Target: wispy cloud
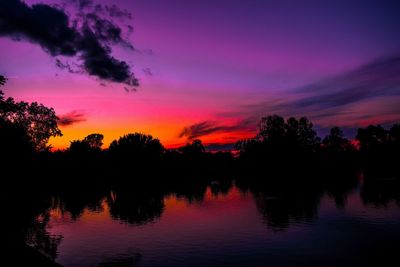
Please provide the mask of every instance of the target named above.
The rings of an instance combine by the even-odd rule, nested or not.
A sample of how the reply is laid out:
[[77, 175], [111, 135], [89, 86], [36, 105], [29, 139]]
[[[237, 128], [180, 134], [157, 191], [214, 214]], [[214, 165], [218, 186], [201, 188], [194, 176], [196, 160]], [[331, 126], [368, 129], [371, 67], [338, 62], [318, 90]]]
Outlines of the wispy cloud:
[[259, 119], [263, 116], [276, 113], [286, 117], [293, 116], [297, 117], [306, 116], [312, 120], [316, 125], [322, 128], [330, 127], [336, 125], [353, 128], [363, 126], [372, 123], [390, 124], [400, 121], [400, 54], [382, 58], [361, 66], [356, 69], [303, 86], [286, 91], [281, 95], [275, 95], [265, 100], [239, 107], [229, 113], [219, 115], [228, 117], [243, 116], [249, 116], [253, 115]]
[[304, 108], [315, 107], [315, 109], [320, 109], [340, 107], [348, 105], [368, 99], [383, 96], [400, 96], [400, 54], [395, 56], [383, 58], [362, 66], [354, 70], [335, 77], [327, 79], [296, 89], [296, 92], [306, 94], [304, 97], [294, 102], [293, 105], [298, 108]]
[[254, 119], [246, 119], [238, 122], [232, 125], [224, 125], [219, 123], [215, 121], [204, 121], [187, 126], [180, 132], [179, 136], [180, 138], [185, 137], [189, 140], [195, 139], [215, 133], [227, 133], [231, 132], [240, 131], [253, 130], [254, 123]]
[[75, 110], [68, 113], [60, 115], [58, 120], [58, 124], [61, 126], [70, 126], [74, 124], [86, 121], [86, 117], [84, 113], [83, 113], [79, 111]]

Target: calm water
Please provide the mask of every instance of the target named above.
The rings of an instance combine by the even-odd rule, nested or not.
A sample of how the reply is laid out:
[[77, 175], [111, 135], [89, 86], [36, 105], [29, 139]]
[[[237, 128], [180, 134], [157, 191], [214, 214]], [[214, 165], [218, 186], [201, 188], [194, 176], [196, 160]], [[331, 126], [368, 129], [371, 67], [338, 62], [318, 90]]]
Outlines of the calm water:
[[240, 190], [235, 186], [221, 190], [215, 190], [209, 185], [202, 194], [196, 197], [178, 196], [173, 193], [157, 197], [151, 196], [144, 200], [110, 191], [92, 203], [80, 208], [78, 204], [66, 204], [60, 199], [54, 198], [52, 206], [47, 212], [37, 218], [37, 227], [32, 230], [27, 242], [36, 247], [39, 239], [43, 243], [48, 242], [47, 249], [52, 251], [55, 261], [67, 267], [78, 266], [275, 266], [363, 266], [395, 257], [400, 239], [400, 209], [398, 203], [389, 196], [377, 192], [367, 195], [359, 185], [340, 193], [321, 191], [297, 195], [296, 190], [280, 194]]

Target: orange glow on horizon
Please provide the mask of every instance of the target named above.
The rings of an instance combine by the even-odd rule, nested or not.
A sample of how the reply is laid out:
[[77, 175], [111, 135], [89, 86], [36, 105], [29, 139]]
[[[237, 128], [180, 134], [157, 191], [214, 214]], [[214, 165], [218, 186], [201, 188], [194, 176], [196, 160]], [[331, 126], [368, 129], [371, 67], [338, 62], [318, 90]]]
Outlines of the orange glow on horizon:
[[[92, 122], [87, 122], [65, 127], [60, 127], [64, 136], [60, 137], [51, 138], [49, 143], [52, 147], [52, 150], [63, 150], [68, 148], [72, 140], [81, 140], [91, 133], [99, 133], [104, 135], [103, 146], [104, 149], [108, 148], [111, 142], [126, 134], [138, 132], [140, 133], [152, 135], [154, 138], [158, 138], [163, 145], [168, 149], [173, 149], [182, 146], [191, 141], [184, 137], [179, 137], [180, 130], [190, 123], [180, 122], [165, 122], [157, 125], [147, 124], [144, 123], [136, 126], [127, 126], [123, 123], [99, 122], [94, 121]], [[216, 144], [226, 144], [233, 143], [240, 139], [247, 138], [254, 136], [254, 133], [240, 131], [227, 133], [226, 132], [214, 133], [197, 138], [203, 141], [203, 145]]]

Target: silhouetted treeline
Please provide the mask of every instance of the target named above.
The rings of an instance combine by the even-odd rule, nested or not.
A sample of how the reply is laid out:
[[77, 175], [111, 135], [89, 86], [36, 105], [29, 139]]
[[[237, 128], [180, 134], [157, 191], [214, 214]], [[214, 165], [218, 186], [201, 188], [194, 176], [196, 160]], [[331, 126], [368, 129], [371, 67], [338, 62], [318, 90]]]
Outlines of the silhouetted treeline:
[[[110, 173], [152, 172], [162, 173], [173, 172], [204, 174], [222, 174], [229, 175], [237, 172], [262, 171], [267, 165], [269, 173], [324, 167], [334, 168], [345, 165], [355, 168], [378, 168], [380, 172], [382, 165], [389, 173], [397, 170], [396, 165], [400, 158], [400, 124], [395, 124], [388, 130], [379, 125], [372, 125], [358, 130], [355, 140], [350, 141], [344, 137], [342, 130], [338, 127], [333, 127], [329, 135], [322, 139], [317, 135], [312, 122], [305, 117], [285, 119], [277, 114], [261, 118], [257, 128], [257, 134], [252, 138], [238, 141], [235, 146], [238, 153], [234, 155], [230, 152], [211, 153], [206, 151], [205, 147], [200, 140], [195, 140], [177, 149], [166, 149], [156, 137], [140, 133], [131, 133], [111, 142], [108, 149], [102, 149], [104, 136], [100, 133], [91, 134], [81, 140], [73, 140], [65, 151], [53, 151], [47, 144], [49, 138], [62, 135], [57, 123], [58, 119], [53, 109], [38, 103], [17, 102], [12, 98], [5, 98], [0, 90], [0, 158], [5, 167], [3, 171], [15, 172], [28, 170], [40, 173], [46, 170], [69, 172]], [[0, 76], [0, 86], [4, 86], [7, 78]], [[27, 168], [11, 168], [17, 165]]]
[[355, 140], [351, 141], [344, 137], [343, 132], [339, 127], [334, 127], [330, 130], [330, 134], [323, 139], [317, 136], [312, 123], [305, 117], [298, 119], [291, 117], [286, 120], [282, 117], [277, 115], [271, 115], [261, 119], [256, 136], [252, 138], [243, 140], [237, 142], [235, 147], [239, 152], [239, 157], [242, 163], [247, 169], [257, 168], [266, 166], [270, 166], [269, 171], [276, 168], [288, 171], [293, 171], [293, 168], [309, 168], [328, 167], [333, 168], [346, 166], [356, 168], [372, 168], [377, 167], [380, 172], [383, 167], [390, 172], [395, 171], [399, 174], [396, 166], [400, 159], [400, 124], [395, 124], [388, 130], [379, 125], [371, 125], [365, 128], [359, 128]]

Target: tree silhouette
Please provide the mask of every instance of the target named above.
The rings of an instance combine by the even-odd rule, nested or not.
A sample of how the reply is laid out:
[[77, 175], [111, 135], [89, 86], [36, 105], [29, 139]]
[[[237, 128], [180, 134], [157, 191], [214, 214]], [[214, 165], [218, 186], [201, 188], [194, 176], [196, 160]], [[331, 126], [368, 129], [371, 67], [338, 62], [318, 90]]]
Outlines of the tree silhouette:
[[234, 146], [234, 149], [239, 151], [240, 155], [242, 156], [247, 153], [252, 154], [254, 154], [260, 146], [260, 141], [254, 138], [249, 138], [247, 139], [243, 139], [236, 142]]
[[205, 148], [201, 141], [202, 140], [196, 139], [191, 142], [193, 143], [188, 143], [184, 146], [178, 149], [182, 152], [182, 154], [190, 156], [197, 156], [202, 154], [205, 152]]
[[[5, 85], [6, 81], [7, 81], [7, 78], [5, 76], [1, 75], [0, 76], [0, 87]], [[0, 99], [1, 98], [3, 93], [1, 91], [0, 95]]]
[[330, 130], [330, 134], [324, 138], [323, 143], [322, 141], [325, 150], [331, 153], [339, 153], [348, 151], [351, 149], [351, 145], [349, 141], [345, 138], [344, 139], [343, 131], [338, 127], [334, 127]]
[[364, 128], [359, 128], [357, 134], [356, 138], [360, 143], [360, 148], [363, 152], [367, 153], [378, 152], [378, 150], [381, 150], [383, 145], [388, 142], [388, 132], [380, 125], [369, 125], [368, 127]]
[[83, 140], [74, 140], [70, 142], [70, 145], [68, 149], [69, 152], [77, 155], [88, 154], [86, 153], [90, 152], [91, 148], [88, 142], [87, 142]]
[[400, 144], [400, 124], [395, 124], [390, 128], [389, 133], [389, 138], [393, 145], [399, 146]]
[[303, 149], [314, 151], [320, 144], [320, 139], [317, 135], [316, 131], [313, 128], [313, 123], [310, 121], [305, 117], [301, 117], [299, 121], [298, 135], [299, 141], [300, 144]]
[[86, 137], [85, 137], [83, 141], [88, 143], [89, 147], [93, 150], [100, 151], [101, 149], [102, 144], [103, 146], [103, 141], [104, 137], [103, 135], [98, 133], [93, 133], [95, 134], [91, 134]]
[[259, 131], [257, 135], [261, 142], [264, 142], [271, 146], [278, 147], [281, 149], [284, 147], [292, 149], [303, 149], [314, 150], [319, 144], [320, 140], [313, 128], [313, 124], [305, 117], [301, 117], [298, 121], [295, 117], [291, 117], [285, 122], [283, 117], [277, 115], [273, 115], [262, 118], [259, 127]]
[[23, 102], [17, 102], [11, 97], [4, 99], [3, 95], [1, 92], [0, 103], [0, 119], [7, 122], [14, 124], [21, 128], [25, 131], [34, 147], [38, 151], [42, 151], [47, 149], [47, 143], [50, 137], [62, 136], [61, 130], [58, 128], [57, 121], [57, 117], [53, 108], [49, 108], [36, 102], [31, 103]]
[[101, 147], [103, 144], [103, 140], [104, 136], [101, 134], [95, 133], [87, 136], [82, 140], [77, 140], [71, 141], [70, 145], [68, 149], [68, 152], [76, 158], [80, 159], [89, 157], [101, 152]]
[[311, 152], [315, 152], [318, 148], [320, 144], [320, 139], [313, 128], [313, 124], [306, 118], [302, 117], [298, 120], [292, 116], [285, 122], [284, 118], [278, 115], [271, 115], [262, 118], [258, 126], [258, 133], [254, 138], [240, 141], [236, 143], [235, 148], [241, 152], [241, 155], [251, 155], [255, 156], [267, 153], [275, 155], [281, 155], [285, 156], [289, 155], [295, 155], [296, 153]]
[[285, 127], [285, 132], [284, 134], [286, 138], [285, 139], [287, 140], [285, 140], [288, 146], [296, 146], [298, 141], [299, 122], [296, 118], [292, 117], [290, 117], [287, 121]]
[[115, 140], [111, 143], [109, 148], [109, 152], [111, 156], [120, 160], [128, 160], [132, 159], [141, 160], [155, 159], [160, 158], [163, 153], [165, 149], [160, 142], [159, 139], [155, 139], [150, 135], [139, 133], [131, 133], [133, 134], [128, 134], [121, 137], [117, 140]]
[[285, 123], [284, 118], [275, 114], [270, 116], [264, 117], [261, 120], [258, 126], [258, 131], [257, 138], [261, 140], [260, 141], [264, 142], [268, 142], [272, 144], [278, 144], [282, 142], [285, 135], [286, 129], [285, 129], [287, 125]]
[[33, 152], [34, 148], [31, 142], [29, 137], [24, 129], [18, 125], [11, 123], [0, 118], [0, 157], [4, 164], [4, 160], [9, 162], [17, 160], [16, 162], [21, 163], [21, 160], [27, 159]]
[[58, 119], [53, 108], [49, 108], [39, 103], [34, 102], [27, 105], [27, 111], [25, 112], [25, 116], [21, 117], [21, 123], [23, 124], [35, 147], [39, 151], [47, 149], [47, 144], [50, 137], [62, 136], [61, 130], [58, 128], [57, 121]]

